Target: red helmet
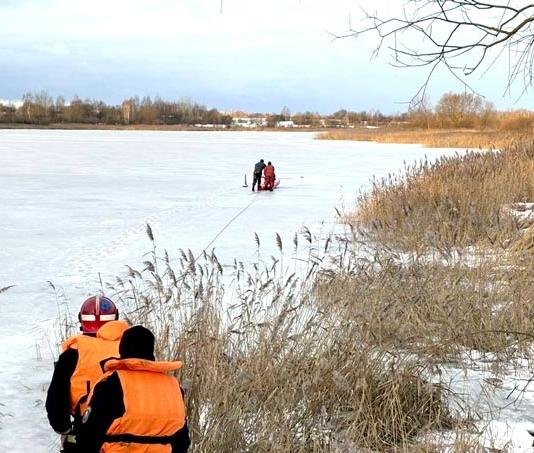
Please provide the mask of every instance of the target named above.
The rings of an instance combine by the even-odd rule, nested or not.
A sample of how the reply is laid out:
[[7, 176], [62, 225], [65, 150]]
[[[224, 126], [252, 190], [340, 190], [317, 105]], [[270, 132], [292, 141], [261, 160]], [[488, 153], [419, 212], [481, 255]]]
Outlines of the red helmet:
[[79, 314], [79, 319], [83, 333], [96, 333], [101, 326], [110, 321], [118, 319], [119, 313], [117, 308], [113, 302], [108, 297], [98, 295], [89, 298], [82, 303]]

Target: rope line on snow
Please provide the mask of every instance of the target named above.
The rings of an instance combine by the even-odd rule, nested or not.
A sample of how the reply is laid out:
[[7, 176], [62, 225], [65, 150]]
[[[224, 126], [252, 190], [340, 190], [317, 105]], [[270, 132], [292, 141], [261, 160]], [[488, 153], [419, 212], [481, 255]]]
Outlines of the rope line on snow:
[[256, 193], [251, 201], [227, 222], [223, 227], [213, 238], [208, 244], [207, 246], [203, 248], [202, 252], [196, 257], [195, 261], [199, 259], [202, 254], [206, 252], [206, 248], [207, 250], [218, 238], [233, 222], [247, 210], [250, 208], [255, 201], [257, 197], [258, 193]]

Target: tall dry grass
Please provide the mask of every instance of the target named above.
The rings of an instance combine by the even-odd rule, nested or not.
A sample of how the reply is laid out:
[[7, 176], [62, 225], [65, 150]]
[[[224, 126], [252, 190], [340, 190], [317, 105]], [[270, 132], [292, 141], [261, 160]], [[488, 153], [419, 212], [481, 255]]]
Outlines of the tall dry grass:
[[496, 360], [506, 363], [513, 357], [530, 355], [534, 336], [532, 321], [534, 314], [534, 285], [530, 266], [520, 266], [510, 257], [506, 261], [501, 257], [457, 257], [450, 261], [414, 255], [397, 255], [389, 250], [376, 251], [370, 260], [361, 260], [348, 272], [335, 272], [319, 280], [315, 288], [323, 311], [333, 311], [339, 302], [351, 307], [352, 319], [366, 343], [382, 348], [409, 351], [415, 355], [437, 363], [462, 360], [468, 350], [491, 354]]
[[[529, 303], [533, 290], [507, 275], [505, 266], [499, 274], [490, 264], [472, 268], [439, 264], [414, 255], [409, 259], [388, 248], [370, 250], [368, 240], [355, 235], [328, 238], [326, 242], [315, 244], [308, 233], [303, 236], [309, 261], [297, 273], [279, 240], [280, 256], [258, 261], [249, 267], [239, 262], [224, 268], [213, 253], [205, 253], [198, 259], [189, 251], [182, 251], [174, 266], [166, 253], [159, 254], [155, 245], [142, 270], [131, 269], [112, 285], [131, 323], [144, 323], [156, 333], [158, 358], [183, 360], [185, 365], [178, 375], [185, 387], [194, 452], [264, 452], [443, 451], [446, 446], [427, 439], [437, 432], [453, 430], [446, 447], [447, 451], [482, 451], [477, 435], [465, 435], [476, 411], [451, 391], [450, 383], [441, 379], [440, 364], [452, 361], [460, 363], [471, 348], [494, 352], [496, 361], [527, 351], [528, 336], [523, 334], [533, 313]], [[514, 295], [523, 292], [523, 297], [515, 302]]]
[[[143, 270], [130, 269], [128, 275], [117, 280], [113, 286], [132, 323], [143, 323], [155, 331], [159, 358], [184, 360], [185, 366], [180, 372], [180, 378], [185, 383], [190, 427], [195, 451], [245, 452], [250, 451], [299, 452], [356, 451], [367, 448], [371, 451], [412, 451], [423, 434], [456, 426], [461, 416], [449, 406], [450, 390], [435, 377], [435, 362], [402, 350], [392, 343], [373, 341], [358, 315], [360, 308], [349, 293], [341, 291], [329, 297], [318, 288], [333, 270], [331, 264], [325, 267], [319, 250], [310, 251], [308, 267], [299, 275], [281, 267], [281, 257], [272, 259], [272, 265], [259, 261], [250, 269], [241, 263], [235, 262], [228, 277], [223, 277], [223, 269], [214, 254], [205, 254], [198, 260], [189, 252], [183, 252], [174, 270], [167, 255], [159, 257], [155, 247]], [[344, 242], [331, 257], [340, 262], [351, 261], [349, 250]], [[330, 283], [341, 288], [335, 278]]]
[[363, 227], [374, 240], [407, 250], [425, 250], [429, 248], [448, 249], [473, 245], [495, 245], [505, 248], [511, 243], [521, 237], [530, 222], [520, 221], [509, 213], [508, 207], [513, 203], [526, 202], [534, 199], [534, 143], [524, 142], [508, 148], [504, 151], [472, 152], [451, 157], [443, 157], [432, 163], [426, 161], [404, 168], [404, 173], [381, 180], [375, 180], [371, 191], [361, 195], [356, 212], [347, 220]]
[[356, 129], [349, 129], [335, 130], [318, 134], [315, 138], [323, 140], [343, 140], [372, 141], [380, 143], [411, 144], [420, 144], [427, 147], [438, 148], [500, 149], [523, 140], [528, 135], [520, 129], [492, 130], [441, 129], [407, 129], [381, 128], [375, 129], [360, 128]]

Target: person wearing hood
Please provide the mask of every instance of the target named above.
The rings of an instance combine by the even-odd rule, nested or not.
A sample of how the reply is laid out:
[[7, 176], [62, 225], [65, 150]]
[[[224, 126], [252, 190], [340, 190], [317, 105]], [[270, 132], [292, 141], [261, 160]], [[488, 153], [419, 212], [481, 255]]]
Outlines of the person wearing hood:
[[154, 335], [145, 327], [138, 325], [129, 328], [124, 332], [119, 347], [120, 359], [110, 359], [104, 363], [105, 374], [95, 386], [87, 409], [84, 414], [80, 431], [80, 445], [84, 453], [137, 453], [186, 453], [190, 444], [189, 433], [187, 425], [183, 393], [178, 381], [174, 376], [168, 374], [181, 368], [182, 362], [172, 362], [156, 361], [154, 355]]
[[78, 452], [76, 441], [79, 427], [81, 423], [81, 414], [85, 411], [90, 391], [103, 374], [100, 362], [110, 357], [117, 356], [120, 338], [128, 326], [125, 322], [118, 320], [118, 311], [114, 303], [108, 298], [104, 296], [93, 296], [83, 302], [78, 316], [81, 326], [82, 334], [72, 336], [63, 342], [62, 351], [55, 365], [51, 382], [47, 394], [45, 406], [50, 425], [61, 436], [62, 452]]

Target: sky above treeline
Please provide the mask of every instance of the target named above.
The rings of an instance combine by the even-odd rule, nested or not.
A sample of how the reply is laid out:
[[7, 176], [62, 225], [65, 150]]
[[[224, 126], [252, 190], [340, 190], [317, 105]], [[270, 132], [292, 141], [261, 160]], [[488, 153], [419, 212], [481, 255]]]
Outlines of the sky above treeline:
[[[375, 35], [365, 35], [357, 38], [333, 39], [333, 35], [342, 35], [361, 24], [362, 9], [382, 11], [388, 14], [401, 9], [403, 3], [383, 0], [263, 0], [46, 0], [0, 0], [0, 7], [0, 99], [21, 99], [24, 93], [45, 91], [52, 96], [64, 96], [68, 101], [75, 95], [114, 104], [132, 96], [159, 96], [166, 100], [190, 100], [221, 110], [243, 110], [253, 112], [280, 112], [285, 105], [293, 112], [311, 111], [329, 114], [342, 108], [356, 111], [377, 109], [384, 113], [403, 112], [426, 78], [426, 71], [414, 68], [401, 69], [391, 66], [391, 57], [385, 50], [376, 59], [371, 56], [377, 44]], [[505, 95], [506, 75], [504, 62], [493, 66], [488, 72], [470, 77], [469, 84], [499, 108], [532, 108], [532, 98], [528, 93], [517, 99], [521, 87], [510, 95]], [[435, 73], [428, 88], [429, 100], [434, 104], [444, 92], [464, 92], [463, 85], [443, 69]]]

